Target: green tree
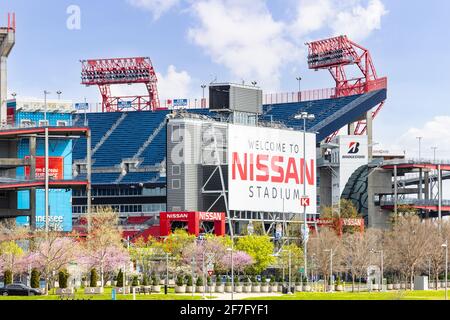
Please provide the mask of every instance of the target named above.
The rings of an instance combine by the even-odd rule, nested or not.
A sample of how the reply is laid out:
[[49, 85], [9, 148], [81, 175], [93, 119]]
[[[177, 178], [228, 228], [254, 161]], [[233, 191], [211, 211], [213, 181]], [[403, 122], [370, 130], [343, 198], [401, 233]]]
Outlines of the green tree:
[[13, 283], [13, 275], [11, 271], [12, 270], [5, 270], [4, 273], [4, 282], [5, 286]]
[[139, 285], [138, 278], [137, 276], [133, 276], [132, 282], [132, 286], [135, 287]]
[[250, 235], [252, 236], [246, 236], [239, 238], [236, 244], [236, 250], [245, 252], [253, 258], [255, 262], [247, 271], [253, 274], [257, 274], [267, 269], [267, 267], [275, 262], [275, 257], [273, 256], [274, 250], [274, 245], [268, 236]]
[[90, 276], [90, 287], [94, 288], [97, 287], [98, 277], [98, 276], [97, 272], [95, 268], [94, 267], [91, 271]]
[[10, 271], [13, 277], [16, 270], [20, 261], [20, 259], [24, 254], [22, 248], [14, 241], [6, 241], [4, 242], [0, 242], [0, 265], [3, 265], [3, 268]]
[[121, 269], [120, 269], [117, 276], [117, 281], [116, 286], [119, 287], [123, 287], [124, 283], [124, 275]]
[[277, 261], [279, 266], [286, 269], [286, 271], [289, 267], [289, 257], [290, 255], [291, 265], [291, 269], [294, 271], [299, 270], [304, 264], [304, 254], [302, 248], [293, 243], [291, 244], [282, 246], [282, 249], [278, 257]]
[[59, 271], [58, 276], [59, 287], [64, 289], [68, 287], [68, 282], [69, 274], [67, 270], [65, 269]]
[[33, 268], [31, 274], [31, 287], [34, 288], [39, 288], [40, 286], [40, 272], [35, 268]]
[[190, 244], [194, 243], [196, 239], [196, 235], [190, 235], [187, 231], [178, 229], [173, 233], [168, 236], [163, 244], [163, 248], [164, 252], [171, 254], [173, 258], [180, 258], [184, 248]]
[[148, 276], [145, 274], [143, 276], [142, 285], [144, 286], [148, 286], [149, 284]]

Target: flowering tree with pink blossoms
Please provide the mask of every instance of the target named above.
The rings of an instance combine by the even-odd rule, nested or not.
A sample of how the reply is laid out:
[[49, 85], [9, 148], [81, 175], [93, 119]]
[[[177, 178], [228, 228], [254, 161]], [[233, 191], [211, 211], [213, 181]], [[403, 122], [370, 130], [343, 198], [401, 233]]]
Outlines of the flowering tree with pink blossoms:
[[56, 280], [55, 277], [58, 271], [64, 268], [76, 259], [76, 255], [78, 244], [73, 238], [62, 237], [59, 233], [49, 233], [40, 235], [35, 238], [35, 249], [26, 258], [28, 263], [33, 267], [41, 271], [46, 281], [46, 287], [45, 292], [48, 293], [48, 287], [51, 280]]
[[[234, 272], [239, 273], [243, 273], [245, 269], [249, 267], [254, 264], [254, 260], [251, 256], [246, 253], [242, 251], [234, 251], [233, 254], [233, 266]], [[231, 252], [227, 252], [227, 253], [222, 259], [222, 263], [226, 270], [231, 270]]]
[[[196, 242], [189, 245], [183, 250], [183, 263], [190, 266], [194, 257], [196, 267], [194, 271], [198, 274], [203, 273], [203, 259], [205, 254], [213, 253], [214, 257], [213, 261], [215, 266], [215, 271], [219, 273], [223, 272], [227, 272], [231, 270], [231, 254], [228, 250], [231, 246], [231, 239], [224, 237], [213, 237], [211, 236], [200, 242]], [[251, 266], [254, 262], [253, 258], [246, 253], [241, 251], [234, 251], [233, 256], [234, 268], [236, 272], [243, 272], [245, 268]]]
[[100, 270], [101, 285], [103, 288], [105, 281], [105, 273], [112, 272], [125, 266], [130, 263], [130, 257], [128, 253], [125, 249], [121, 241], [122, 239], [120, 231], [118, 227], [118, 214], [109, 208], [99, 208], [96, 212], [90, 215], [90, 222], [91, 230], [86, 239], [82, 244], [82, 249], [78, 259], [86, 267], [90, 269], [95, 267]]

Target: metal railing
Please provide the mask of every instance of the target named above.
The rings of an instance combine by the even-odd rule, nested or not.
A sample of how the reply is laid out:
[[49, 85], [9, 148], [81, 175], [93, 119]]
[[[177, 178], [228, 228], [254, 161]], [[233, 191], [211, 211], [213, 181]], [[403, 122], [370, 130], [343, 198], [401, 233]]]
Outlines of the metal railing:
[[317, 89], [298, 92], [279, 93], [265, 94], [263, 100], [264, 105], [276, 104], [287, 103], [294, 103], [311, 101], [320, 100], [330, 99], [336, 97], [336, 88], [326, 88], [324, 89]]
[[[439, 204], [439, 200], [423, 200], [416, 199], [407, 198], [403, 199], [398, 199], [397, 204], [400, 205], [421, 206], [438, 206]], [[380, 201], [380, 205], [383, 206], [388, 206], [395, 205], [395, 199], [389, 197], [386, 199], [384, 199]], [[442, 200], [442, 205], [445, 206], [450, 206], [450, 200]]]

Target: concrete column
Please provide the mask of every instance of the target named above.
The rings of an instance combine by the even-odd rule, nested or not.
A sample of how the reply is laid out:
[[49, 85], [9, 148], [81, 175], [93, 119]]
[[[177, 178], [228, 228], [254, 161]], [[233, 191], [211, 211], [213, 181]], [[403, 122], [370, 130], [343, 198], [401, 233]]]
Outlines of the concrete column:
[[355, 123], [353, 122], [349, 124], [348, 125], [347, 127], [348, 135], [354, 135], [355, 133]]
[[32, 136], [29, 140], [29, 145], [30, 165], [30, 180], [35, 180], [36, 178], [35, 174], [36, 172], [36, 136]]
[[397, 177], [397, 167], [395, 164], [394, 169], [394, 211], [396, 217], [398, 213], [398, 194]]
[[373, 159], [373, 116], [372, 111], [369, 111], [366, 115], [367, 128], [367, 132], [366, 132], [368, 139], [368, 158], [369, 164]]
[[31, 188], [29, 192], [30, 192], [30, 227], [31, 231], [35, 231], [36, 229], [36, 188]]
[[423, 169], [419, 169], [419, 186], [418, 199], [421, 200], [423, 199]]
[[0, 124], [7, 121], [7, 57], [3, 56], [0, 56]]
[[425, 200], [430, 200], [430, 182], [429, 173], [430, 172], [426, 171], [424, 173], [424, 194]]

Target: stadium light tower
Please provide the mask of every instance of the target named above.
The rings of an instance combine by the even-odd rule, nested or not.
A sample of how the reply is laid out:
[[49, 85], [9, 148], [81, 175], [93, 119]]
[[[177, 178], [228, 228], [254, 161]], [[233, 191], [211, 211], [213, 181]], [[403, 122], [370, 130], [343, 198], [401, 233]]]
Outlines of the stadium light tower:
[[[338, 98], [343, 97], [362, 94], [387, 88], [387, 77], [378, 78], [378, 76], [369, 50], [358, 44], [352, 41], [347, 36], [343, 35], [341, 36], [315, 41], [307, 44], [308, 48], [308, 65], [310, 70], [328, 70], [332, 76], [336, 84], [334, 97]], [[385, 104], [383, 100], [374, 110], [369, 112], [365, 120], [358, 121], [353, 135], [363, 135], [368, 132], [370, 143], [371, 129], [371, 122], [378, 114]], [[348, 75], [353, 74], [355, 70], [347, 70], [353, 65], [360, 76], [349, 78]], [[336, 132], [327, 139], [327, 143], [331, 141], [337, 136], [338, 132]]]
[[[303, 198], [307, 198], [306, 191], [306, 121], [312, 121], [316, 118], [314, 114], [310, 114], [306, 112], [303, 112], [298, 115], [294, 116], [296, 120], [303, 120], [303, 125], [304, 123], [303, 130]], [[307, 220], [306, 205], [303, 206], [304, 215], [303, 234], [304, 256], [305, 256], [304, 263], [304, 273], [307, 279], [308, 284], [307, 261], [307, 231], [308, 233], [307, 226]], [[314, 201], [314, 199], [310, 199], [310, 201]]]
[[[113, 112], [120, 111], [131, 108], [138, 111], [159, 109], [160, 105], [157, 86], [158, 79], [150, 58], [146, 57], [137, 57], [133, 58], [122, 58], [104, 59], [82, 60], [82, 70], [81, 74], [82, 80], [82, 84], [88, 86], [94, 85], [98, 86], [102, 96], [102, 107], [104, 112]], [[111, 85], [128, 85], [131, 84], [145, 84], [147, 89], [148, 95], [141, 96], [113, 97], [111, 94]]]

